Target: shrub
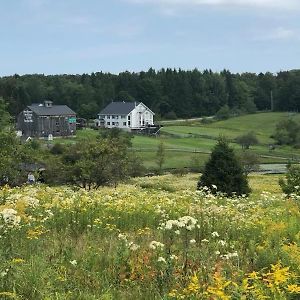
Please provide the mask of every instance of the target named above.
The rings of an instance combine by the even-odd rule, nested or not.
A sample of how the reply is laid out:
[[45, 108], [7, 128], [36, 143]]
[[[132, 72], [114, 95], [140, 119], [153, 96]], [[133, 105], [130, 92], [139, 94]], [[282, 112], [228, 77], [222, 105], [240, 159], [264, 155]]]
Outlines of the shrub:
[[288, 164], [287, 169], [288, 169], [285, 179], [281, 178], [279, 179], [279, 183], [283, 192], [289, 195], [291, 194], [295, 194], [300, 195], [300, 166], [296, 166], [294, 165]]
[[258, 144], [258, 140], [255, 134], [252, 131], [237, 137], [236, 140], [237, 143], [242, 146], [242, 149], [249, 149], [250, 147], [250, 146]]
[[232, 148], [229, 147], [228, 142], [224, 138], [220, 138], [217, 144], [212, 151], [211, 156], [208, 162], [206, 163], [203, 174], [200, 179], [198, 183], [198, 190], [205, 186], [209, 187], [214, 192], [213, 185], [217, 186], [217, 190], [230, 196], [235, 195], [249, 194], [250, 190], [248, 183], [247, 178], [243, 171], [243, 169]]

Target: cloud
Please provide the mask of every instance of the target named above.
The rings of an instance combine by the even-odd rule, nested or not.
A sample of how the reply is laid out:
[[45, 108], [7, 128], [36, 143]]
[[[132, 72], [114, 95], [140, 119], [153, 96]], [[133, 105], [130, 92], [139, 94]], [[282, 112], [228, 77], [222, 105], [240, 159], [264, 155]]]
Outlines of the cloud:
[[151, 4], [155, 5], [168, 6], [170, 9], [176, 7], [186, 7], [207, 6], [218, 7], [255, 8], [267, 8], [286, 9], [290, 10], [295, 9], [299, 9], [300, 5], [299, 0], [125, 0], [128, 2], [139, 4]]

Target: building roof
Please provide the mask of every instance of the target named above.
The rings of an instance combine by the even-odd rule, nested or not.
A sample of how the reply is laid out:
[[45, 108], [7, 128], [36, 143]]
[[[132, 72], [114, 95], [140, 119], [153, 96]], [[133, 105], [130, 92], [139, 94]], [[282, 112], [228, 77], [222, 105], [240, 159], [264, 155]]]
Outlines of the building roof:
[[27, 107], [39, 116], [44, 116], [71, 115], [76, 115], [76, 113], [66, 105], [53, 105], [49, 107], [47, 107], [42, 104], [33, 104]]
[[130, 113], [139, 103], [135, 102], [113, 102], [109, 104], [98, 114], [104, 115], [107, 114], [126, 115]]

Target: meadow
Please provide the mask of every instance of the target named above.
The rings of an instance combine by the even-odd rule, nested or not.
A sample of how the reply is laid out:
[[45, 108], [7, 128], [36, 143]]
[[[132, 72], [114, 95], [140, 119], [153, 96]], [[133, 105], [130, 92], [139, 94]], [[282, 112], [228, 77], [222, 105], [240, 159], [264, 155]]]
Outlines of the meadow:
[[253, 193], [248, 197], [227, 198], [220, 194], [216, 195], [205, 189], [196, 192], [197, 174], [178, 176], [168, 174], [163, 176], [136, 178], [115, 188], [105, 187], [90, 192], [69, 187], [50, 187], [43, 185], [30, 185], [14, 188], [3, 187], [0, 192], [0, 299], [66, 300], [64, 299], [194, 299], [220, 300], [246, 299], [300, 299], [300, 198], [281, 195], [277, 175], [250, 175], [250, 183]]

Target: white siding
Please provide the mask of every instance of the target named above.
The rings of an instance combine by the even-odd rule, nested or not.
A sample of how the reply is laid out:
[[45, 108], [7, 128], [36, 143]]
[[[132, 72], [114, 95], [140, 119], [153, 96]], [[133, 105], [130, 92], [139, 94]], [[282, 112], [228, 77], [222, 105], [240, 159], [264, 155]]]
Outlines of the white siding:
[[96, 122], [97, 126], [105, 127], [108, 128], [112, 128], [117, 127], [117, 128], [130, 130], [132, 128], [136, 128], [134, 129], [145, 127], [149, 125], [153, 125], [153, 118], [154, 114], [143, 104], [141, 103], [135, 107], [128, 115], [117, 115], [113, 114], [109, 115], [98, 115], [98, 119]]

